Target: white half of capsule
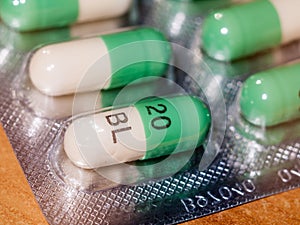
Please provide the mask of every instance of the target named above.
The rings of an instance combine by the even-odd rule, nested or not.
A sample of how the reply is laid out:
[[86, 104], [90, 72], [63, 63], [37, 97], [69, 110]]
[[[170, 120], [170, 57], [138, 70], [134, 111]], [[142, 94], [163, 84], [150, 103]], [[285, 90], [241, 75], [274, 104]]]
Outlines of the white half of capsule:
[[[142, 158], [146, 152], [146, 140], [143, 122], [138, 111], [134, 106], [130, 106], [130, 107], [104, 112], [81, 118], [74, 120], [72, 124], [67, 128], [64, 139], [64, 148], [67, 155], [74, 164], [80, 167], [89, 169], [107, 166], [136, 160]], [[116, 126], [111, 126], [107, 121], [106, 116], [115, 115], [120, 113], [125, 113], [128, 118], [128, 122], [120, 124]], [[112, 131], [121, 130], [119, 129], [124, 129], [127, 131], [120, 132], [116, 132], [115, 135], [117, 141], [114, 144]], [[131, 130], [126, 130], [129, 126]]]
[[92, 38], [54, 44], [42, 47], [35, 52], [31, 58], [29, 66], [29, 72], [32, 83], [42, 92], [48, 95], [53, 96], [65, 95], [69, 93], [91, 91], [103, 89], [107, 88], [109, 86], [111, 77], [111, 64], [107, 48], [104, 42], [99, 36], [95, 38]]
[[79, 0], [78, 5], [79, 3], [79, 15], [77, 21], [77, 23], [90, 21], [97, 19], [105, 19], [120, 16], [127, 12], [131, 5], [132, 1], [133, 0]]
[[281, 43], [287, 43], [300, 38], [300, 15], [299, 11], [300, 7], [300, 1], [298, 0], [270, 0], [270, 1], [276, 9], [278, 16], [280, 20], [282, 37]]

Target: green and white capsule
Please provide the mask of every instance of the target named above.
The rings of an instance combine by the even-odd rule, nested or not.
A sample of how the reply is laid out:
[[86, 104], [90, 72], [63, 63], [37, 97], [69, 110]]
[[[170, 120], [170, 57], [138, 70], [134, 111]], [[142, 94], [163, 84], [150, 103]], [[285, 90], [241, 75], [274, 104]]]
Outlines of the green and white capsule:
[[85, 39], [77, 40], [44, 46], [36, 51], [31, 58], [29, 65], [29, 74], [32, 82], [36, 88], [45, 94], [52, 96], [57, 96], [69, 94], [77, 92], [83, 92], [120, 87], [125, 85], [139, 78], [151, 76], [162, 76], [166, 72], [171, 55], [171, 45], [161, 33], [151, 28], [138, 28], [136, 29]]
[[116, 17], [125, 14], [131, 6], [132, 0], [62, 0], [26, 0], [2, 0], [0, 3], [0, 12], [3, 22], [12, 27], [20, 31], [29, 31], [49, 28], [60, 27], [72, 24]]
[[210, 127], [210, 114], [208, 109], [198, 98], [189, 96], [177, 96], [168, 98], [156, 98], [146, 99], [138, 102], [132, 106], [99, 113], [74, 120], [66, 131], [64, 139], [64, 148], [67, 155], [74, 164], [80, 167], [90, 169], [142, 159], [154, 158], [170, 154], [194, 149], [202, 144]]
[[245, 82], [242, 88], [240, 100], [240, 108], [241, 112], [248, 121], [259, 126], [272, 126], [299, 118], [300, 118], [300, 63], [298, 63], [273, 69], [258, 73], [248, 78]]
[[257, 0], [252, 2], [233, 6], [229, 8], [218, 10], [209, 15], [205, 20], [202, 27], [202, 47], [207, 54], [212, 57], [219, 60], [232, 60], [247, 56], [268, 48], [287, 43], [300, 38], [300, 24], [296, 21], [300, 20], [299, 8], [300, 6], [300, 1], [296, 0]]

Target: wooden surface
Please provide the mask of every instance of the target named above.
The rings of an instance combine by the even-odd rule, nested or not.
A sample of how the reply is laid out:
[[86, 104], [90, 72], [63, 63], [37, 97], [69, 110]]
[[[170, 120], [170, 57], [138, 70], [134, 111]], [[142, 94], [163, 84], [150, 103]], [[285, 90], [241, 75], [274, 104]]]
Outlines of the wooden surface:
[[34, 197], [29, 185], [18, 162], [12, 149], [4, 133], [2, 126], [0, 126], [0, 224], [7, 225], [11, 224], [16, 225], [28, 225], [47, 224]]
[[[0, 224], [10, 225], [43, 225], [47, 224], [33, 195], [25, 177], [21, 169], [10, 145], [5, 135], [3, 130], [0, 125]], [[300, 188], [292, 191], [287, 192], [250, 203], [228, 210], [185, 223], [182, 225], [225, 225], [229, 224], [234, 225], [252, 225], [256, 224], [289, 225], [293, 225], [300, 224]]]

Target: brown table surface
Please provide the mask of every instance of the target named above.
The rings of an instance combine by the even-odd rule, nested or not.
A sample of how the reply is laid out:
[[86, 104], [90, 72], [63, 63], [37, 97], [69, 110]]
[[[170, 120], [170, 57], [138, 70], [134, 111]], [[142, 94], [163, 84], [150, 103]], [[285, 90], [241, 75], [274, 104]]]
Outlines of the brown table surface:
[[[39, 224], [43, 225], [47, 223], [34, 197], [21, 168], [9, 143], [2, 127], [0, 127], [0, 224], [34, 225]], [[194, 225], [199, 224], [204, 225], [208, 224], [212, 225], [219, 224], [250, 225], [257, 224], [288, 225], [300, 224], [300, 189], [294, 190], [259, 200], [218, 213], [184, 223], [184, 225]]]

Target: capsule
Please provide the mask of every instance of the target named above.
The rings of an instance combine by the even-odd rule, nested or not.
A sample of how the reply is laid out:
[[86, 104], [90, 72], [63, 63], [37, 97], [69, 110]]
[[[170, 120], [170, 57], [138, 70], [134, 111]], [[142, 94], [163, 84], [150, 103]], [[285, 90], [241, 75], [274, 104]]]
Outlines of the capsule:
[[166, 98], [151, 98], [140, 101], [131, 106], [100, 113], [76, 119], [67, 129], [64, 138], [64, 148], [67, 155], [74, 164], [80, 167], [90, 169], [142, 159], [148, 159], [194, 149], [202, 144], [209, 129], [210, 123], [210, 113], [206, 106], [196, 97], [182, 95]]
[[106, 19], [120, 16], [127, 12], [131, 5], [132, 0], [103, 0], [99, 1], [91, 0], [42, 0], [2, 0], [0, 4], [0, 12], [3, 22], [12, 27], [20, 31], [29, 31], [49, 28], [60, 27], [72, 24], [85, 22], [102, 19]]
[[248, 121], [259, 126], [272, 126], [296, 119], [300, 117], [300, 63], [296, 63], [258, 73], [248, 78], [245, 82], [242, 88], [240, 100], [240, 108], [241, 112]]
[[46, 46], [39, 49], [32, 55], [29, 65], [29, 75], [34, 86], [43, 93], [52, 96], [57, 96], [69, 94], [77, 92], [84, 92], [105, 89], [109, 89], [123, 86], [139, 78], [151, 76], [161, 76], [166, 72], [171, 55], [171, 49], [170, 44], [161, 33], [151, 28], [138, 28], [136, 29], [85, 39], [70, 41]]
[[300, 24], [296, 21], [300, 20], [299, 8], [300, 6], [300, 1], [296, 0], [257, 0], [252, 2], [233, 6], [229, 8], [216, 11], [209, 15], [205, 20], [202, 27], [202, 47], [207, 54], [215, 59], [228, 61], [247, 56], [268, 48], [287, 43], [300, 38]]

